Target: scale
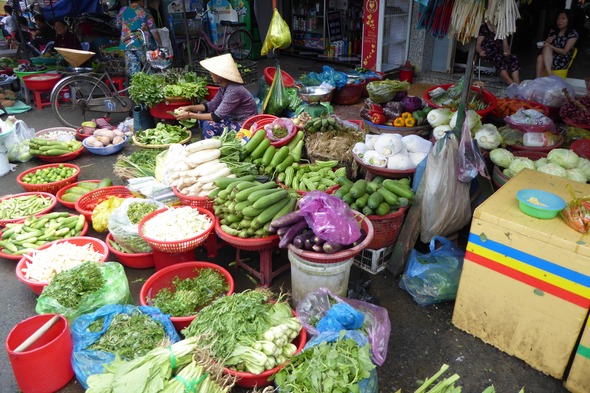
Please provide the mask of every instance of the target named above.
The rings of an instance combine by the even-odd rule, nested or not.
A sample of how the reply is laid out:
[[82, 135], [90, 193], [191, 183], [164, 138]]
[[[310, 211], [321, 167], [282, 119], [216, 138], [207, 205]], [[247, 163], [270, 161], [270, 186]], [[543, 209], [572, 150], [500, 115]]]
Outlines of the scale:
[[8, 173], [11, 169], [11, 164], [9, 164], [8, 155], [8, 151], [5, 144], [5, 139], [14, 132], [14, 126], [8, 131], [0, 133], [0, 177]]
[[334, 90], [333, 88], [329, 88], [317, 86], [309, 86], [307, 87], [303, 87], [298, 90], [298, 94], [301, 99], [307, 103], [307, 105], [304, 110], [304, 111], [308, 113], [313, 117], [319, 117], [325, 112], [327, 112], [327, 108], [320, 102], [325, 102], [330, 103]]

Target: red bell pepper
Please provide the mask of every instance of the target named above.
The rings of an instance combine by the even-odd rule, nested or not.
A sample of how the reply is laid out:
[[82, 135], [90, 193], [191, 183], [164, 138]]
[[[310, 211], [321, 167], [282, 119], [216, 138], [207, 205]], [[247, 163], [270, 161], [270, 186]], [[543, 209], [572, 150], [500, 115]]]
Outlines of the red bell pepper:
[[375, 124], [383, 124], [385, 123], [387, 119], [386, 118], [383, 114], [375, 112], [374, 111], [371, 115], [371, 122]]
[[383, 114], [383, 109], [381, 105], [373, 103], [371, 107], [371, 112], [375, 112], [381, 114]]

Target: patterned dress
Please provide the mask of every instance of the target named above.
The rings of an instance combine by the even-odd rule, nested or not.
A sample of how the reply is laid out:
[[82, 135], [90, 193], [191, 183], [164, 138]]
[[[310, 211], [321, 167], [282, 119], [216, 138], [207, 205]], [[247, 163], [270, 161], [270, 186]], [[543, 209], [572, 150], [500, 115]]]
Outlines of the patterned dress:
[[502, 70], [507, 70], [509, 74], [519, 70], [520, 69], [516, 55], [504, 56], [503, 40], [495, 39], [495, 33], [491, 31], [485, 23], [480, 28], [479, 35], [484, 37], [481, 46], [485, 53], [486, 54], [485, 59], [493, 63], [498, 73]]
[[[150, 30], [156, 26], [153, 18], [149, 12], [136, 4], [132, 4], [121, 9], [116, 19], [116, 26], [121, 29], [121, 34], [119, 48], [125, 52], [126, 73], [130, 76], [142, 70], [142, 62], [145, 57], [145, 50], [142, 49], [141, 43], [137, 40], [132, 38], [131, 32], [135, 30]], [[154, 46], [152, 40], [148, 45], [148, 47]]]
[[[574, 49], [573, 48], [565, 55], [554, 53], [553, 57], [552, 70], [558, 70], [567, 69], [568, 66], [572, 58]], [[558, 35], [556, 30], [552, 29], [549, 33], [549, 37], [553, 36], [554, 38], [552, 45], [559, 49], [564, 48], [568, 40], [572, 38], [577, 38], [579, 37], [578, 33], [574, 30], [571, 31], [567, 34], [562, 36]]]

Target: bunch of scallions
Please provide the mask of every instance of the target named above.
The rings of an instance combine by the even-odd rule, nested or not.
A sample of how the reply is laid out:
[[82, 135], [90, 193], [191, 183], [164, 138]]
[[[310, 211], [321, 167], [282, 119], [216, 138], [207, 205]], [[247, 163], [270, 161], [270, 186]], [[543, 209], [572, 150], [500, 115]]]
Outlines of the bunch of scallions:
[[236, 382], [234, 378], [223, 373], [223, 367], [215, 362], [203, 339], [199, 337], [191, 337], [168, 346], [160, 346], [152, 350], [145, 355], [126, 362], [119, 358], [104, 366], [104, 373], [91, 375], [87, 381], [88, 386], [87, 393], [127, 393], [131, 392], [154, 393], [181, 393], [185, 392], [204, 393], [228, 393]]

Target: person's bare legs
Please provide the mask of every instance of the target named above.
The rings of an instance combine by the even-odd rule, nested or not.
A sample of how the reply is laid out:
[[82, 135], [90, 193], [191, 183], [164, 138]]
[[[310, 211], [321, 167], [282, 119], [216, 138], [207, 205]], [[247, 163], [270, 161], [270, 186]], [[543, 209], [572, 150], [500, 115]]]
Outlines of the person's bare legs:
[[520, 81], [519, 70], [515, 70], [517, 71], [512, 72], [512, 77], [513, 83], [520, 84]]
[[537, 59], [537, 77], [543, 76], [541, 72], [545, 71], [547, 75], [551, 75], [552, 66], [553, 58], [553, 51], [548, 45], [544, 45], [541, 55]]
[[501, 70], [499, 74], [507, 85], [514, 83], [507, 70]]

